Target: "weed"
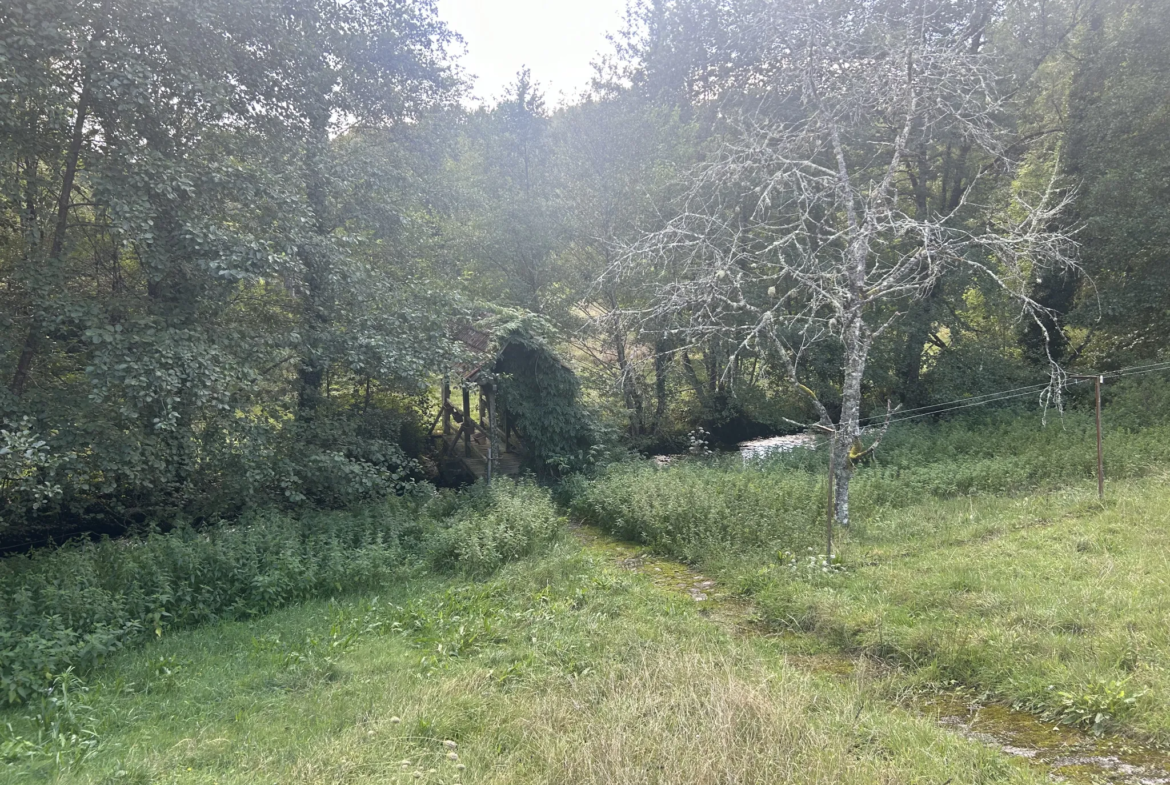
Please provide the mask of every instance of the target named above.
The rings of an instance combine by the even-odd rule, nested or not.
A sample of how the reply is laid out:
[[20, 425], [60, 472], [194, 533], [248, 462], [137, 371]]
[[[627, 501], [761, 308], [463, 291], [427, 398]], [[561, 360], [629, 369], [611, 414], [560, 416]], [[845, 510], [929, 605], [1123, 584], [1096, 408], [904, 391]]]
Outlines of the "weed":
[[1099, 680], [1081, 689], [1074, 691], [1063, 691], [1050, 687], [1054, 695], [1044, 713], [1050, 719], [1099, 734], [1116, 728], [1118, 723], [1133, 711], [1139, 699], [1145, 695], [1145, 691], [1134, 694], [1127, 693], [1124, 681], [1109, 681]]
[[801, 576], [807, 579], [818, 574], [843, 573], [846, 568], [840, 554], [817, 554], [814, 549], [810, 547], [807, 554], [803, 558], [791, 551], [779, 551], [777, 555], [779, 562], [794, 576]]
[[[500, 482], [474, 493], [405, 497], [353, 512], [292, 517], [268, 511], [240, 523], [152, 534], [142, 539], [83, 543], [0, 560], [0, 702], [22, 703], [34, 698], [57, 674], [71, 668], [82, 674], [125, 646], [175, 630], [227, 618], [248, 618], [315, 597], [339, 596], [381, 586], [429, 564], [486, 572], [550, 542], [561, 521], [547, 493], [534, 485]], [[153, 675], [159, 688], [174, 679], [174, 669], [166, 664]], [[283, 653], [290, 661], [307, 656], [312, 646]]]
[[497, 639], [497, 626], [501, 620], [500, 612], [492, 601], [494, 592], [490, 589], [467, 588], [451, 589], [435, 600], [418, 600], [393, 609], [391, 629], [402, 634], [417, 648], [426, 652], [420, 661], [422, 668], [429, 669], [446, 666], [448, 659], [467, 656]]
[[27, 735], [20, 735], [15, 732], [11, 723], [6, 723], [4, 733], [0, 737], [0, 759], [8, 761], [47, 759], [58, 768], [78, 763], [92, 755], [98, 743], [96, 714], [87, 699], [90, 689], [68, 668], [64, 673], [53, 678], [50, 686], [41, 691], [29, 706], [30, 710], [23, 718], [30, 731]]

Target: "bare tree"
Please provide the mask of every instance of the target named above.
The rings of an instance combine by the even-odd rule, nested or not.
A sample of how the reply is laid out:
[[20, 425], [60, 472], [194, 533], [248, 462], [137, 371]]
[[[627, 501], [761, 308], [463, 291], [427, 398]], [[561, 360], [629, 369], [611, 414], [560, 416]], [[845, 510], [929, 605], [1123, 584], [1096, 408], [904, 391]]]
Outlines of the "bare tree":
[[[836, 520], [848, 525], [849, 482], [858, 453], [872, 451], [889, 421], [867, 450], [862, 444], [862, 382], [873, 341], [901, 317], [909, 303], [926, 295], [946, 272], [964, 267], [994, 281], [1019, 304], [1021, 317], [1041, 321], [1044, 309], [1028, 296], [1029, 284], [1045, 269], [1073, 267], [1074, 243], [1057, 220], [1072, 196], [1051, 176], [1035, 193], [1018, 184], [1019, 162], [1008, 154], [1018, 150], [1000, 119], [1004, 114], [993, 61], [968, 39], [931, 33], [925, 17], [912, 21], [846, 15], [827, 20], [796, 12], [784, 19], [761, 19], [753, 29], [776, 29], [765, 84], [759, 85], [752, 110], [731, 118], [711, 156], [693, 172], [681, 208], [661, 227], [624, 248], [608, 274], [616, 279], [651, 269], [661, 281], [652, 304], [634, 314], [648, 330], [670, 334], [676, 346], [689, 346], [718, 335], [734, 345], [728, 367], [749, 350], [769, 358], [795, 389], [806, 393], [822, 428], [835, 433]], [[980, 153], [981, 169], [963, 185], [946, 213], [915, 210], [916, 185], [910, 162], [916, 152], [943, 139], [959, 141]], [[843, 351], [840, 415], [836, 421], [804, 382], [809, 349], [822, 342], [835, 340]], [[1052, 362], [1053, 392], [1059, 390], [1060, 369]]]

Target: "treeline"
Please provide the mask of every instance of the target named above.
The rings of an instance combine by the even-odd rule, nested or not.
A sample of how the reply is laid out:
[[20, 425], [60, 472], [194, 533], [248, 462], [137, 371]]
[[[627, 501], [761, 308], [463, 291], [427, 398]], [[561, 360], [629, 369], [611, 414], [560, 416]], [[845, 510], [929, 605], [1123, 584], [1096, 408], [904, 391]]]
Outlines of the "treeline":
[[[898, 211], [957, 233], [973, 233], [986, 218], [976, 205], [998, 204], [1009, 217], [1045, 186], [1073, 195], [1072, 207], [1048, 223], [1077, 242], [1079, 267], [1013, 267], [1041, 319], [1022, 318], [1018, 299], [962, 265], [949, 268], [914, 298], [881, 305], [891, 325], [872, 340], [861, 389], [867, 411], [893, 403], [914, 407], [1037, 381], [1053, 359], [1065, 366], [1106, 370], [1157, 356], [1166, 332], [1170, 231], [1170, 143], [1163, 130], [1170, 111], [1170, 6], [1157, 0], [874, 2], [817, 5], [814, 17], [796, 0], [646, 0], [634, 3], [587, 93], [560, 109], [547, 106], [536, 75], [524, 72], [495, 105], [468, 110], [456, 41], [427, 0], [281, 1], [46, 0], [0, 6], [0, 486], [5, 540], [14, 543], [57, 531], [234, 515], [249, 506], [340, 506], [386, 495], [429, 475], [425, 429], [436, 413], [432, 387], [458, 356], [450, 325], [498, 305], [535, 312], [557, 326], [597, 415], [633, 448], [670, 450], [699, 425], [728, 440], [815, 420], [811, 397], [839, 419], [844, 349], [838, 340], [813, 341], [800, 355], [799, 390], [782, 350], [741, 338], [745, 320], [672, 296], [670, 286], [708, 281], [651, 258], [637, 265], [640, 243], [687, 215], [703, 176], [764, 118], [776, 128], [793, 128], [811, 116], [808, 101], [782, 89], [797, 53], [819, 29], [876, 47], [875, 34], [911, 36], [929, 50], [975, 59], [996, 76], [982, 115], [1004, 132], [991, 141], [938, 117], [960, 116], [945, 80], [933, 94], [948, 109], [915, 126], [895, 173]], [[892, 128], [877, 112], [842, 114], [843, 156], [863, 180]], [[738, 184], [721, 179], [706, 202], [723, 226], [751, 227], [767, 177]], [[752, 228], [713, 252], [740, 259], [709, 290], [768, 260], [769, 241]], [[759, 274], [753, 298], [785, 300], [802, 282]], [[827, 226], [826, 216], [804, 214], [806, 225]], [[877, 245], [902, 254], [903, 238]], [[818, 311], [829, 336], [840, 326]], [[1004, 259], [978, 258], [993, 272]]]
[[444, 151], [437, 133], [459, 96], [448, 50], [454, 36], [437, 21], [432, 4], [376, 0], [353, 2], [50, 2], [5, 4], [0, 13], [0, 141], [4, 198], [0, 234], [4, 439], [2, 464], [5, 514], [12, 526], [87, 527], [101, 521], [143, 522], [180, 514], [196, 519], [232, 513], [253, 503], [345, 504], [388, 493], [414, 472], [410, 452], [418, 453], [418, 397], [447, 360], [446, 330], [455, 295], [433, 285], [427, 273]]

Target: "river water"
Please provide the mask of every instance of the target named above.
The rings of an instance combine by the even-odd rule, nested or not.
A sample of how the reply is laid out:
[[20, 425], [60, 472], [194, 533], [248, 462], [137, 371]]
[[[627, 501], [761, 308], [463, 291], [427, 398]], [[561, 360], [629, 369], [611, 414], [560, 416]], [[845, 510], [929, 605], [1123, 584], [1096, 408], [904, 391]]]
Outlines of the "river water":
[[745, 461], [749, 461], [789, 452], [798, 449], [816, 449], [819, 439], [813, 434], [801, 433], [789, 435], [771, 437], [742, 442], [737, 445], [738, 450]]

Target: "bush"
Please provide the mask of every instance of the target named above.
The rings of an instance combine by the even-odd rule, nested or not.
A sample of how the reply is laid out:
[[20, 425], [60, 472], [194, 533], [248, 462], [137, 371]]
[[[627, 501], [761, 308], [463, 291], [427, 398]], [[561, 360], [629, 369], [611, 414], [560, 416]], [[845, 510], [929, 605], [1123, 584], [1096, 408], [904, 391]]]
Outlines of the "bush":
[[435, 564], [486, 570], [531, 551], [550, 538], [559, 522], [548, 494], [535, 486], [503, 483], [465, 495], [451, 493], [405, 496], [353, 512], [294, 516], [271, 511], [251, 515], [239, 522], [196, 529], [186, 526], [141, 538], [72, 543], [63, 547], [0, 560], [0, 702], [21, 703], [33, 697], [71, 667], [84, 672], [121, 647], [172, 629], [223, 619], [257, 615], [294, 602], [377, 587], [405, 573]]
[[467, 503], [445, 522], [443, 531], [437, 539], [438, 547], [435, 554], [438, 560], [450, 564], [460, 564], [477, 571], [494, 569], [506, 562], [528, 554], [551, 539], [558, 529], [561, 519], [552, 500], [546, 491], [529, 482], [514, 483], [499, 480], [493, 486], [478, 486]]
[[371, 503], [402, 492], [426, 475], [417, 459], [428, 443], [421, 401], [379, 392], [368, 406], [357, 405], [350, 399], [323, 402], [312, 418], [297, 421], [287, 411], [237, 408], [183, 428], [157, 429], [145, 436], [128, 427], [122, 431], [100, 417], [55, 429], [32, 417], [8, 418], [0, 411], [0, 543], [42, 542], [88, 531], [113, 532], [147, 521], [168, 521], [179, 515], [206, 521], [237, 516], [246, 511], [268, 507], [336, 509]]

